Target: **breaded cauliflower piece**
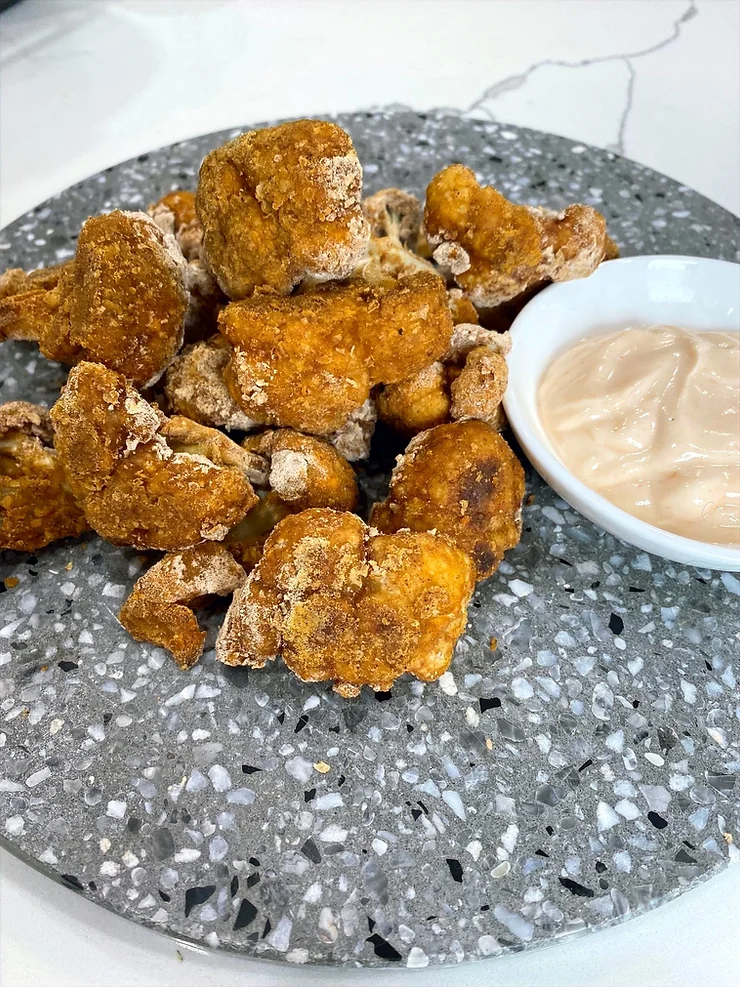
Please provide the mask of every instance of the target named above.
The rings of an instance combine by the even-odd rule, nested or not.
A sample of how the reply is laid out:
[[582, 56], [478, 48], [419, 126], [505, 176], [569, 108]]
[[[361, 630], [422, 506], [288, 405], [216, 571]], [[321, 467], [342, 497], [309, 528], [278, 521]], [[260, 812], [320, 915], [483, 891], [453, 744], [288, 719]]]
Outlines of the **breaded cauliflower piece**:
[[464, 289], [476, 307], [494, 307], [513, 298], [531, 286], [546, 280], [563, 281], [587, 276], [594, 271], [606, 254], [606, 225], [603, 216], [590, 206], [573, 204], [558, 214], [548, 209], [513, 204], [493, 187], [480, 187], [472, 170], [458, 163], [444, 169], [433, 178], [427, 190], [424, 223], [437, 263], [449, 268], [457, 284]]
[[366, 254], [359, 262], [353, 273], [353, 278], [362, 280], [375, 285], [391, 285], [402, 277], [422, 272], [438, 277], [444, 284], [444, 279], [432, 263], [409, 250], [393, 237], [372, 237], [369, 242]]
[[509, 332], [498, 332], [487, 329], [475, 323], [460, 323], [455, 325], [453, 331], [449, 347], [443, 358], [445, 362], [449, 364], [462, 365], [473, 350], [484, 347], [500, 354], [505, 357], [510, 353], [512, 342]]
[[413, 435], [443, 423], [449, 419], [451, 403], [447, 367], [442, 363], [437, 361], [417, 373], [397, 383], [386, 386], [376, 397], [379, 419], [403, 435]]
[[464, 421], [441, 425], [417, 436], [411, 441], [393, 472], [387, 500], [373, 506], [370, 523], [382, 531], [393, 532], [408, 528], [413, 531], [435, 531], [472, 557], [479, 580], [490, 576], [500, 564], [504, 552], [518, 544], [521, 534], [521, 509], [524, 492], [524, 472], [513, 452], [493, 427], [481, 421]]
[[474, 571], [469, 558], [446, 541], [430, 534], [406, 532], [380, 536], [354, 515], [313, 508], [282, 520], [267, 540], [262, 559], [246, 581], [236, 592], [217, 641], [217, 659], [229, 665], [247, 665], [258, 668], [281, 654], [286, 665], [303, 681], [333, 680], [335, 690], [345, 697], [357, 696], [364, 684], [380, 692], [389, 689], [397, 677], [407, 671], [425, 680], [437, 679], [449, 666], [455, 642], [466, 624], [468, 603], [474, 587]]
[[267, 489], [259, 504], [226, 536], [226, 544], [248, 572], [259, 562], [266, 539], [277, 523], [289, 514], [315, 507], [352, 511], [358, 503], [358, 490], [354, 471], [336, 449], [326, 441], [288, 429], [268, 430], [244, 440], [243, 447], [252, 454], [263, 458], [265, 465], [263, 486]]
[[237, 561], [241, 564], [246, 572], [250, 572], [259, 561], [262, 556], [265, 542], [278, 522], [293, 512], [289, 504], [285, 503], [274, 491], [260, 492], [264, 494], [257, 505], [235, 526], [231, 529], [224, 539], [224, 543]]
[[[9, 269], [0, 276], [0, 341], [11, 339], [39, 342], [44, 335], [54, 330], [61, 300], [59, 284], [63, 276], [70, 271], [74, 262], [70, 261], [50, 268], [43, 268], [26, 273], [20, 269]], [[56, 343], [59, 354], [58, 358], [64, 362], [74, 362], [77, 354], [76, 348], [60, 338]]]
[[400, 279], [395, 287], [382, 294], [379, 300], [379, 309], [373, 310], [374, 296], [369, 301], [365, 341], [372, 383], [392, 383], [403, 379], [429, 365], [441, 356], [449, 343], [452, 331], [452, 320], [442, 279], [434, 273], [421, 272]]
[[58, 539], [77, 536], [89, 529], [83, 514], [67, 484], [53, 444], [53, 431], [48, 412], [40, 406], [21, 401], [0, 405], [0, 548], [22, 551], [35, 551]]
[[176, 190], [167, 194], [147, 209], [148, 214], [165, 234], [174, 236], [187, 262], [187, 277], [189, 293], [188, 308], [185, 317], [185, 341], [191, 343], [207, 338], [215, 332], [218, 313], [227, 300], [205, 260], [203, 248], [203, 229], [196, 215], [194, 193], [184, 190]]
[[[501, 402], [508, 377], [504, 357], [510, 351], [511, 341], [509, 334], [493, 332], [473, 323], [456, 324], [443, 362], [438, 361], [416, 374], [384, 388], [376, 397], [379, 418], [399, 433], [410, 436], [457, 418], [481, 418], [501, 430], [505, 423]], [[473, 353], [478, 353], [467, 370], [466, 362]], [[454, 411], [455, 394], [457, 403]]]
[[219, 316], [219, 329], [232, 346], [225, 376], [229, 391], [247, 416], [260, 424], [290, 427], [316, 434], [326, 434], [340, 428], [353, 410], [362, 405], [369, 395], [371, 383], [358, 323], [364, 320], [364, 309], [356, 291], [346, 288], [332, 293], [299, 295], [288, 298], [261, 296], [228, 305]]
[[80, 503], [90, 526], [111, 543], [175, 552], [208, 540], [220, 540], [258, 502], [249, 479], [252, 463], [251, 456], [221, 433], [177, 416], [169, 420], [155, 407], [147, 403], [123, 376], [98, 364], [82, 363], [74, 368], [51, 414], [55, 429], [55, 446], [69, 486]]
[[418, 241], [421, 227], [422, 208], [419, 200], [413, 195], [396, 188], [386, 188], [378, 191], [362, 200], [362, 210], [370, 226], [370, 230], [372, 238], [392, 238], [405, 246], [414, 248]]
[[203, 229], [197, 216], [195, 205], [195, 194], [187, 190], [172, 190], [148, 208], [147, 213], [164, 233], [174, 236], [187, 262], [202, 258]]
[[230, 357], [231, 348], [224, 336], [216, 335], [209, 339], [186, 347], [178, 355], [167, 370], [164, 389], [170, 408], [175, 412], [203, 425], [234, 430], [253, 431], [258, 425], [244, 413], [229, 392], [224, 379], [224, 373]]
[[332, 446], [349, 462], [353, 462], [365, 459], [370, 455], [371, 443], [378, 415], [376, 405], [372, 398], [368, 398], [360, 407], [351, 412], [345, 423], [337, 430], [326, 437]]
[[464, 323], [469, 324], [477, 324], [479, 320], [477, 311], [474, 305], [461, 289], [457, 288], [450, 288], [447, 293], [448, 297], [448, 302], [453, 318], [453, 324], [456, 325]]
[[[42, 276], [40, 272], [32, 272], [23, 288], [0, 299], [0, 337], [36, 340], [44, 357], [67, 363], [84, 361], [98, 362], [121, 373], [143, 388], [155, 382], [183, 344], [185, 316], [189, 301], [187, 263], [173, 237], [165, 235], [146, 213], [115, 212], [88, 219], [81, 230], [74, 260]], [[17, 272], [10, 272], [12, 281], [18, 282]]]
[[301, 119], [275, 127], [246, 133], [209, 153], [202, 163], [196, 199], [197, 213], [203, 227], [206, 256], [221, 288], [232, 300], [247, 298], [257, 289], [286, 294], [306, 277], [322, 280], [347, 278], [365, 251], [370, 231], [360, 206], [362, 170], [349, 135], [334, 123]]
[[453, 421], [473, 419], [489, 423], [499, 430], [502, 426], [501, 405], [508, 381], [508, 367], [504, 355], [486, 346], [473, 349], [468, 355], [463, 368], [450, 387], [451, 398], [450, 417]]
[[119, 622], [137, 641], [145, 641], [170, 651], [178, 665], [184, 670], [193, 666], [202, 654], [206, 634], [200, 630], [193, 606], [207, 596], [231, 594], [247, 578], [244, 570], [221, 543], [205, 543], [175, 554], [167, 555], [148, 570], [137, 582], [119, 614]]
[[418, 273], [382, 288], [358, 282], [328, 286], [287, 298], [260, 296], [226, 306], [219, 318], [220, 331], [234, 347], [224, 377], [231, 393], [248, 417], [265, 425], [280, 425], [323, 436], [342, 428], [350, 414], [367, 401], [372, 384], [400, 380], [437, 360], [450, 344], [452, 321], [443, 284], [435, 274]]
[[327, 441], [289, 429], [277, 429], [264, 431], [259, 435], [248, 437], [243, 443], [244, 448], [265, 458], [270, 465], [266, 484], [295, 513], [310, 507], [324, 507], [342, 511], [352, 511], [359, 501], [355, 473], [345, 459]]

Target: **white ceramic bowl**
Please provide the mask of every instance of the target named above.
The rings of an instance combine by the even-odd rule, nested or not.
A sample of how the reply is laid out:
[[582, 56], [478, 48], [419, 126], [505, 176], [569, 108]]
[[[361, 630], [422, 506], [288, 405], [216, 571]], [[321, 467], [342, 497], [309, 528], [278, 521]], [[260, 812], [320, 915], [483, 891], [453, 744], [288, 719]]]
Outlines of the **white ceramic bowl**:
[[663, 530], [638, 519], [614, 505], [576, 478], [557, 456], [539, 418], [537, 400], [539, 382], [545, 369], [556, 356], [584, 337], [628, 327], [667, 324], [699, 331], [714, 330], [740, 332], [740, 265], [717, 260], [663, 255], [625, 258], [604, 263], [589, 278], [548, 286], [525, 306], [511, 328], [513, 344], [509, 358], [509, 382], [504, 403], [509, 422], [528, 458], [550, 485], [574, 508], [609, 532], [627, 542], [668, 559], [701, 567], [730, 571], [740, 571], [740, 549], [692, 540]]

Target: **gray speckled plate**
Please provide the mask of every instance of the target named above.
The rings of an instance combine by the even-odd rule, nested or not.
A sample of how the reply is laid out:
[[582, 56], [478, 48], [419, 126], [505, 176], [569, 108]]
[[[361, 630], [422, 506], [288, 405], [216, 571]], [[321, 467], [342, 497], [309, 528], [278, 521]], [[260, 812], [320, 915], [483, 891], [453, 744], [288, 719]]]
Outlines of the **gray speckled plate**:
[[[0, 597], [0, 831], [3, 845], [91, 899], [141, 924], [201, 943], [295, 963], [422, 966], [532, 947], [611, 923], [679, 893], [737, 856], [740, 753], [740, 702], [736, 681], [740, 631], [740, 583], [736, 576], [676, 566], [623, 545], [581, 518], [532, 476], [523, 539], [494, 577], [479, 587], [449, 675], [439, 684], [400, 680], [391, 692], [344, 702], [323, 685], [302, 685], [277, 662], [261, 673], [216, 667], [212, 651], [186, 675], [162, 651], [133, 642], [116, 622], [116, 613], [144, 562], [136, 553], [111, 548], [96, 538], [60, 545], [35, 557], [4, 552], [0, 576], [19, 580]], [[421, 193], [436, 169], [460, 159], [516, 199], [555, 206], [583, 200], [603, 210], [624, 253], [681, 253], [737, 259], [737, 225], [731, 214], [663, 176], [606, 152], [515, 127], [404, 112], [342, 115], [363, 160], [368, 190], [394, 184]], [[71, 255], [79, 226], [87, 215], [112, 208], [139, 208], [175, 186], [192, 186], [203, 153], [232, 135], [226, 132], [185, 142], [109, 169], [43, 204], [0, 233], [0, 267], [48, 264]], [[24, 344], [5, 344], [0, 352], [0, 398], [54, 402], [65, 373]]]

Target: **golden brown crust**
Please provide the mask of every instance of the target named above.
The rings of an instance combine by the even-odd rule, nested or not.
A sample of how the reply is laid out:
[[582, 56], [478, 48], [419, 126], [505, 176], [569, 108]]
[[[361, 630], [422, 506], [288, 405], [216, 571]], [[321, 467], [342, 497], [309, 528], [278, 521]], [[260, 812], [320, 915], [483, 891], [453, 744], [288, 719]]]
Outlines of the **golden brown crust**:
[[64, 474], [52, 444], [53, 431], [48, 412], [40, 406], [18, 401], [0, 406], [0, 548], [22, 551], [35, 551], [58, 539], [78, 535], [89, 528], [82, 512], [66, 483]]
[[393, 473], [388, 498], [373, 507], [370, 522], [381, 531], [392, 532], [405, 528], [415, 531], [436, 531], [472, 557], [480, 580], [493, 573], [500, 563], [504, 552], [517, 544], [521, 534], [521, 508], [524, 491], [524, 471], [510, 448], [492, 426], [480, 421], [465, 421], [441, 425], [419, 435], [412, 440]]
[[360, 208], [362, 170], [350, 138], [338, 125], [321, 121], [302, 120], [244, 134], [208, 154], [201, 168], [196, 201], [197, 213], [205, 231], [204, 244], [208, 260], [223, 291], [234, 300], [250, 296], [255, 289], [266, 289], [285, 295], [304, 278], [337, 279], [348, 277], [367, 246], [369, 228]]
[[508, 370], [504, 359], [511, 346], [509, 333], [494, 333], [474, 323], [460, 323], [454, 327], [449, 349], [444, 356], [444, 362], [437, 362], [403, 381], [384, 387], [376, 397], [378, 414], [382, 421], [403, 435], [411, 436], [451, 420], [475, 418], [489, 422], [499, 431], [504, 427], [505, 419], [500, 405], [508, 378]]
[[460, 323], [455, 325], [450, 342], [450, 346], [444, 356], [444, 360], [449, 364], [462, 365], [472, 351], [481, 347], [486, 347], [505, 356], [510, 352], [512, 343], [510, 334], [506, 332], [499, 333], [485, 328], [475, 323]]
[[11, 269], [0, 275], [0, 340], [15, 339], [38, 342], [49, 330], [60, 304], [59, 281], [68, 264], [26, 273], [19, 269]]
[[414, 247], [419, 239], [422, 211], [420, 201], [413, 195], [396, 188], [386, 188], [378, 191], [362, 200], [362, 210], [369, 223], [372, 238], [392, 238], [404, 245]]
[[225, 376], [231, 394], [249, 417], [263, 424], [285, 426], [323, 436], [341, 428], [350, 414], [367, 400], [372, 383], [398, 381], [432, 363], [450, 344], [452, 322], [443, 283], [435, 274], [418, 273], [383, 288], [358, 282], [328, 286], [287, 298], [260, 296], [227, 306], [219, 318], [220, 330], [234, 347]]
[[225, 376], [230, 393], [249, 418], [264, 425], [280, 425], [317, 434], [327, 434], [341, 427], [351, 412], [369, 397], [370, 381], [358, 323], [365, 318], [364, 309], [354, 290], [346, 288], [335, 292], [292, 296], [288, 298], [261, 296], [228, 305], [219, 316], [220, 331], [233, 346]]
[[421, 370], [439, 358], [448, 346], [452, 331], [452, 322], [443, 281], [436, 274], [421, 272], [414, 275], [400, 279], [396, 287], [381, 296], [379, 311], [369, 321], [366, 340], [372, 383], [393, 383]]
[[146, 214], [114, 212], [87, 220], [80, 233], [74, 264], [66, 271], [60, 283], [62, 302], [54, 334], [48, 333], [39, 341], [42, 353], [52, 359], [60, 359], [57, 336], [64, 338], [88, 361], [100, 363], [125, 375], [136, 384], [143, 386], [156, 381], [182, 344], [184, 319], [188, 301], [186, 263], [172, 237], [168, 239]]
[[606, 227], [604, 218], [590, 206], [570, 205], [562, 213], [511, 203], [493, 187], [480, 187], [471, 169], [457, 164], [444, 169], [434, 177], [427, 190], [424, 223], [438, 263], [449, 268], [456, 281], [477, 307], [497, 306], [542, 280], [566, 280], [588, 276], [605, 256]]
[[69, 379], [50, 415], [55, 427], [55, 445], [71, 490], [78, 497], [90, 525], [111, 543], [171, 551], [185, 549], [205, 540], [221, 540], [258, 500], [249, 481], [249, 455], [222, 434], [177, 416], [169, 420], [156, 408], [148, 404], [122, 376], [98, 364], [81, 363], [70, 372]]
[[195, 194], [187, 190], [175, 190], [168, 193], [148, 208], [147, 212], [163, 232], [174, 236], [188, 262], [202, 258], [203, 229], [197, 217], [195, 205]]
[[0, 285], [0, 339], [13, 338], [37, 341], [44, 357], [72, 364], [82, 360], [99, 362], [126, 375], [139, 386], [154, 383], [180, 347], [183, 339], [183, 325], [189, 298], [185, 260], [173, 238], [167, 237], [145, 213], [114, 212], [87, 220], [82, 229], [74, 260], [56, 267], [24, 274], [15, 270], [6, 273]]
[[451, 385], [451, 397], [450, 418], [454, 421], [474, 419], [486, 422], [496, 427], [500, 420], [499, 410], [508, 382], [508, 367], [504, 356], [488, 347], [484, 346], [472, 350], [468, 355], [463, 369]]
[[447, 293], [448, 297], [448, 302], [452, 315], [454, 326], [462, 323], [473, 324], [477, 324], [479, 320], [477, 311], [474, 305], [461, 289], [457, 288], [450, 288]]
[[181, 351], [167, 370], [165, 381], [165, 393], [172, 410], [206, 426], [221, 427], [231, 430], [252, 431], [257, 425], [241, 409], [229, 392], [224, 379], [224, 373], [229, 360], [231, 348], [227, 340], [220, 334], [209, 339], [186, 347]]
[[436, 362], [414, 375], [394, 384], [388, 385], [377, 395], [376, 400], [379, 418], [395, 430], [406, 435], [413, 435], [447, 421], [449, 417], [450, 401], [447, 370], [444, 364]]
[[225, 543], [248, 572], [260, 559], [265, 541], [276, 524], [289, 514], [313, 507], [324, 507], [336, 510], [353, 510], [359, 501], [355, 472], [336, 449], [326, 441], [287, 429], [277, 429], [250, 436], [242, 443], [244, 449], [264, 462], [264, 481], [261, 485], [268, 490], [258, 504], [226, 537]]
[[398, 676], [408, 671], [425, 680], [437, 679], [448, 667], [454, 645], [466, 622], [466, 607], [474, 586], [473, 566], [466, 555], [432, 534], [404, 532], [380, 536], [354, 515], [314, 508], [281, 521], [266, 542], [263, 558], [234, 598], [218, 638], [216, 658], [227, 664], [260, 667], [280, 653], [290, 669], [304, 681], [333, 680], [335, 690], [345, 696], [357, 695], [364, 684], [376, 690], [388, 690]]
[[148, 214], [163, 232], [174, 237], [187, 263], [187, 283], [189, 299], [184, 322], [185, 342], [192, 343], [208, 338], [215, 332], [218, 313], [227, 300], [205, 260], [203, 248], [203, 229], [196, 215], [194, 193], [184, 190], [176, 190], [167, 194], [147, 209]]
[[183, 669], [191, 668], [202, 654], [206, 634], [200, 630], [197, 618], [191, 606], [203, 598], [212, 595], [224, 596], [232, 593], [246, 578], [246, 573], [222, 544], [207, 543], [178, 553], [167, 555], [146, 572], [137, 582], [119, 614], [120, 623], [137, 641], [144, 641], [162, 647], [170, 651], [178, 665]]

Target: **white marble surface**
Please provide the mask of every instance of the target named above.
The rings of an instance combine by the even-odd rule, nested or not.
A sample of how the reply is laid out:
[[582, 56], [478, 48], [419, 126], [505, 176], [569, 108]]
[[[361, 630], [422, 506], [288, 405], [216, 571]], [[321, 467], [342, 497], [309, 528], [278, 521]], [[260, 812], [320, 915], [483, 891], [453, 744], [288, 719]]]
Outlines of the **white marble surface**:
[[[4, 225], [52, 193], [112, 163], [181, 138], [267, 118], [331, 112], [397, 103], [421, 109], [443, 106], [553, 132], [620, 151], [691, 186], [737, 213], [740, 209], [740, 4], [735, 0], [345, 0], [26, 0], [0, 17], [0, 225]], [[277, 968], [229, 957], [196, 954], [98, 909], [0, 852], [0, 983], [5, 987], [60, 985], [312, 984], [361, 982], [363, 975]], [[740, 981], [740, 869], [736, 868], [637, 921], [545, 951], [424, 974], [427, 984], [578, 985], [735, 987]], [[415, 975], [393, 970], [373, 977], [380, 984], [395, 984]]]

